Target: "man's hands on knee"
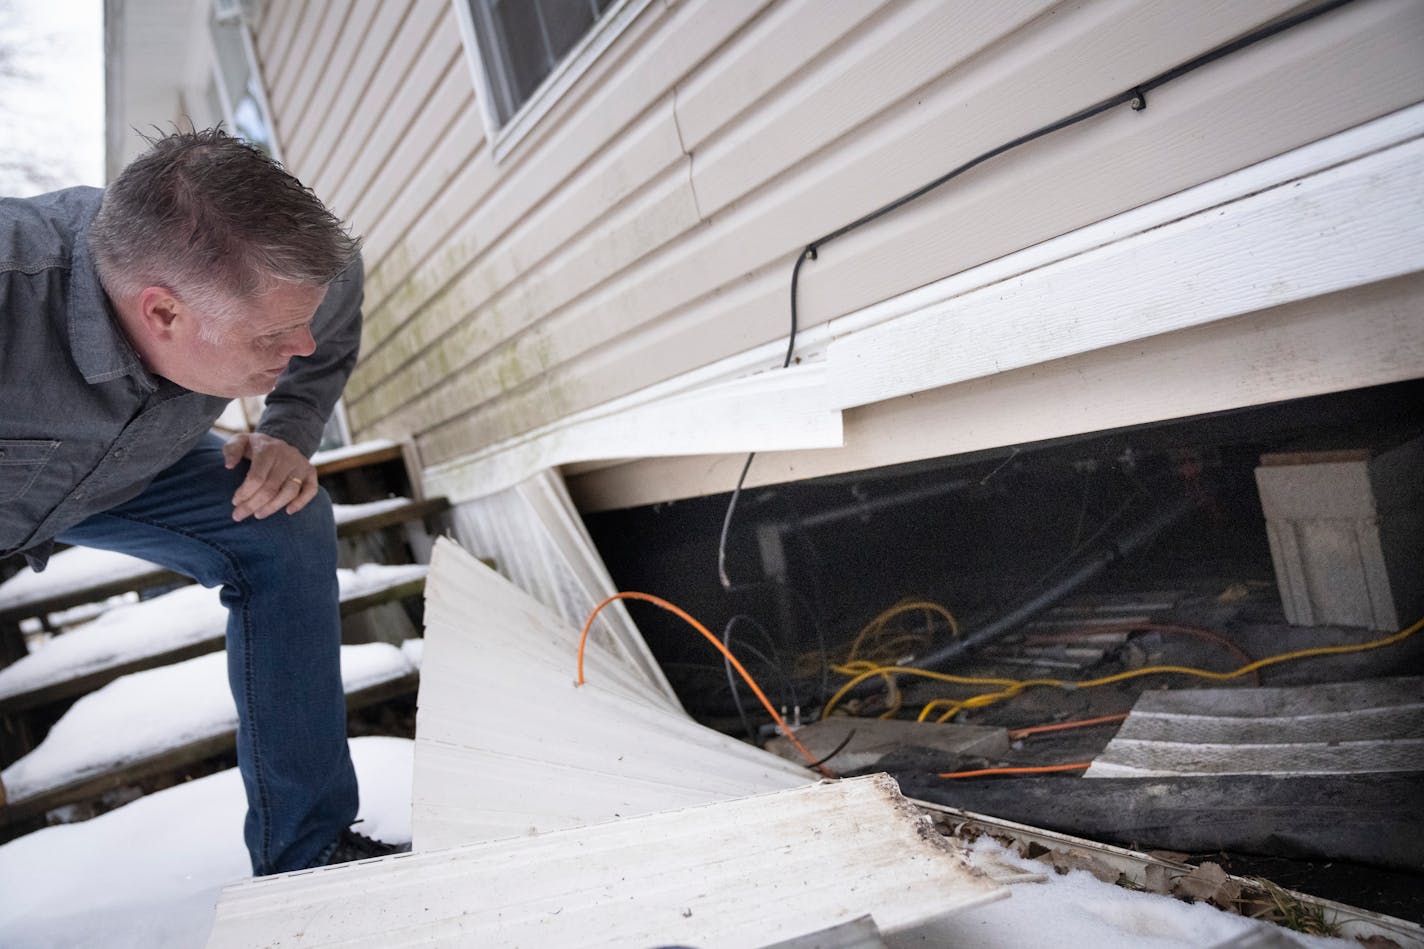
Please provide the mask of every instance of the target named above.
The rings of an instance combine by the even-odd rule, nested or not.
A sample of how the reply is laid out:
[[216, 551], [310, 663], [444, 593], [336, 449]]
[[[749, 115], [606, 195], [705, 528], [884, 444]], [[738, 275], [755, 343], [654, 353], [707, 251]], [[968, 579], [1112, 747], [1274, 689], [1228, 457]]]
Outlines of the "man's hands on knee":
[[248, 474], [233, 496], [233, 519], [240, 522], [250, 515], [262, 520], [283, 508], [290, 515], [299, 512], [314, 498], [318, 490], [316, 470], [302, 453], [281, 439], [258, 433], [236, 435], [223, 446], [226, 467], [232, 469], [246, 457], [251, 463]]

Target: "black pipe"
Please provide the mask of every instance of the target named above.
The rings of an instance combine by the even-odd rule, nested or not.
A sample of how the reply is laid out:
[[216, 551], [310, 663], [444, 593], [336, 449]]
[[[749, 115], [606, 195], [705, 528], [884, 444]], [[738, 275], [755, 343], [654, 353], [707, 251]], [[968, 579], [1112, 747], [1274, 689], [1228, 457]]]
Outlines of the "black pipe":
[[885, 510], [963, 490], [982, 482], [978, 479], [960, 478], [936, 483], [921, 487], [821, 511], [777, 524], [783, 532], [795, 529], [804, 529], [822, 526], [842, 520], [865, 516]]
[[964, 654], [977, 649], [1012, 632], [1035, 616], [1055, 605], [1078, 588], [1104, 571], [1108, 566], [1140, 549], [1162, 532], [1178, 522], [1197, 506], [1197, 499], [1183, 498], [1127, 531], [1111, 542], [1062, 580], [985, 626], [950, 642], [940, 649], [919, 660], [915, 665], [924, 669], [940, 668]]

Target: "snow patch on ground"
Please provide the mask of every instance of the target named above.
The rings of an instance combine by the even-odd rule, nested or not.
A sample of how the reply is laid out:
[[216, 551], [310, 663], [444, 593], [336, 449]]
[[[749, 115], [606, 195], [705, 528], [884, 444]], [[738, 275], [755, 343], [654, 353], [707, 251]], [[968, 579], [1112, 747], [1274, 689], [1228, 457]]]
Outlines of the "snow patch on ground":
[[[75, 949], [192, 949], [205, 943], [221, 886], [250, 876], [250, 864], [241, 834], [246, 805], [240, 777], [235, 768], [162, 791], [86, 822], [45, 828], [0, 847], [0, 945], [15, 949], [65, 946]], [[409, 843], [413, 742], [405, 739], [366, 736], [349, 742], [361, 787], [360, 832], [393, 843]]]
[[[971, 844], [972, 860], [979, 866], [995, 861], [1046, 875], [1043, 883], [1025, 882], [1011, 885], [1011, 898], [956, 914], [923, 931], [925, 941], [894, 944], [936, 946], [973, 946], [977, 949], [1082, 949], [1206, 949], [1253, 929], [1276, 926], [1228, 913], [1207, 904], [1189, 904], [1168, 896], [1130, 890], [1099, 880], [1084, 869], [1060, 875], [1049, 864], [1024, 858], [986, 836]], [[1354, 940], [1311, 937], [1289, 933], [1305, 949], [1359, 949]]]

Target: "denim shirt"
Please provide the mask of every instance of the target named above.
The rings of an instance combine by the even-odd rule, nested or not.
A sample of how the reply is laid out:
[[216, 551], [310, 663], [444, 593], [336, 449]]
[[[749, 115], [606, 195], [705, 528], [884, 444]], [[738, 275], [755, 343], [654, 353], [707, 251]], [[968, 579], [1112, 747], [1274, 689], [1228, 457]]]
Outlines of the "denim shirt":
[[[102, 189], [73, 188], [29, 199], [0, 199], [0, 556], [23, 551], [33, 567], [42, 570], [55, 537], [89, 517], [134, 498], [160, 472], [181, 458], [215, 422], [230, 400], [193, 392], [147, 371], [126, 338], [100, 282], [87, 241], [87, 229], [101, 203]], [[317, 349], [311, 356], [292, 359], [270, 396], [257, 430], [284, 440], [309, 456], [316, 448], [326, 421], [356, 361], [361, 324], [362, 270], [359, 259], [332, 284], [312, 323]]]

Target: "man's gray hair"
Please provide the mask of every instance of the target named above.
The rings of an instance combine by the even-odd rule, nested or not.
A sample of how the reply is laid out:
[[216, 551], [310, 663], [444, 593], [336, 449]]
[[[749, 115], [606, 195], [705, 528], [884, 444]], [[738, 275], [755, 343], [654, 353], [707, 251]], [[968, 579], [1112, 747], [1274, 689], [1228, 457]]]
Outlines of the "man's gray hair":
[[150, 138], [151, 148], [127, 166], [105, 191], [99, 211], [90, 228], [89, 238], [103, 285], [112, 298], [128, 297], [150, 286], [160, 286], [222, 325], [230, 322], [238, 305], [282, 283], [324, 288], [356, 258], [360, 243], [311, 191], [258, 148], [217, 128]]

